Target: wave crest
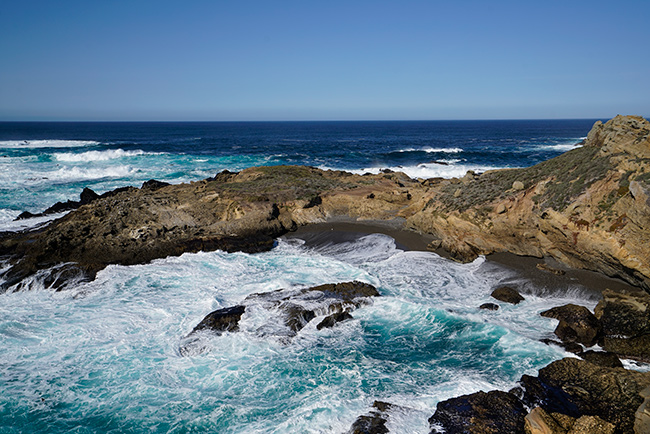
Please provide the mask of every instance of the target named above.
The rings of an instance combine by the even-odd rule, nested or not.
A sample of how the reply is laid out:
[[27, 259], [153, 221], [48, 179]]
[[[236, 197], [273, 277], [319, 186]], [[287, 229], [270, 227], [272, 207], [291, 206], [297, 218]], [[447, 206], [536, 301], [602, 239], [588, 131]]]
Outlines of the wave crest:
[[14, 140], [0, 141], [0, 148], [61, 148], [78, 147], [95, 146], [100, 144], [101, 142], [84, 140], [71, 140], [49, 139], [44, 140]]
[[114, 159], [125, 158], [150, 154], [140, 150], [130, 151], [126, 151], [122, 149], [114, 149], [116, 150], [94, 151], [90, 151], [79, 153], [61, 153], [53, 154], [53, 156], [57, 161], [70, 162], [106, 161]]

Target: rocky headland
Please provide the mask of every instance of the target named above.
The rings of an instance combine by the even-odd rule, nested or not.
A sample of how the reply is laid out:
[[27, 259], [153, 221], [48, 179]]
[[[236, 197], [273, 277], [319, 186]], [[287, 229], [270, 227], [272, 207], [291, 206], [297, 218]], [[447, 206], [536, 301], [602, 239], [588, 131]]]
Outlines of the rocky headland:
[[[543, 315], [558, 320], [557, 343], [582, 357], [558, 360], [540, 371], [538, 377], [523, 376], [517, 390], [480, 392], [441, 402], [430, 420], [433, 432], [519, 433], [650, 432], [650, 410], [646, 410], [650, 374], [627, 370], [621, 366], [619, 357], [650, 362], [650, 134], [650, 121], [635, 116], [618, 116], [605, 124], [597, 122], [581, 146], [552, 159], [528, 168], [497, 170], [478, 174], [470, 172], [460, 179], [413, 179], [399, 172], [360, 175], [295, 166], [254, 167], [237, 173], [225, 171], [202, 181], [177, 186], [150, 180], [140, 188], [128, 187], [99, 195], [85, 189], [78, 201], [68, 201], [43, 212], [73, 211], [35, 230], [0, 234], [0, 255], [6, 264], [0, 277], [1, 291], [27, 289], [35, 281], [55, 290], [95, 277], [96, 273], [110, 264], [132, 265], [187, 252], [215, 250], [257, 252], [271, 249], [276, 238], [300, 227], [344, 218], [350, 221], [389, 221], [403, 229], [433, 238], [429, 247], [462, 262], [499, 252], [554, 260], [560, 269], [541, 264], [541, 270], [561, 275], [563, 267], [593, 270], [629, 283], [629, 291], [607, 291], [593, 313], [582, 306], [568, 305], [547, 310]], [[362, 301], [333, 287], [252, 295], [256, 303], [279, 311], [285, 318], [286, 339], [320, 314], [324, 328], [349, 318], [351, 310]], [[199, 332], [233, 332], [253, 299], [247, 299], [240, 305], [213, 312], [187, 337], [189, 348]], [[381, 402], [370, 415], [361, 417], [352, 432], [386, 432], [385, 422], [394, 406]], [[305, 305], [317, 297], [323, 305], [315, 309]], [[497, 293], [496, 298], [506, 297], [516, 304], [517, 295]], [[358, 297], [379, 295], [363, 290]], [[498, 309], [498, 305], [490, 302], [485, 309]]]

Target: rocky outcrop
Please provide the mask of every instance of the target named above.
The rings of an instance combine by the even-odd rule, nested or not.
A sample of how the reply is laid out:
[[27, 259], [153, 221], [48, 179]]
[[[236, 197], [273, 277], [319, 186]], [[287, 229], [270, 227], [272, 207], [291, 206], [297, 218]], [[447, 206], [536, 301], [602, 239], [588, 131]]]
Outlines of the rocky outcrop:
[[363, 176], [337, 171], [324, 171], [308, 167], [282, 166], [250, 168], [237, 173], [225, 171], [203, 181], [177, 186], [149, 180], [141, 189], [129, 187], [79, 201], [78, 209], [35, 232], [3, 235], [0, 239], [0, 256], [11, 256], [11, 265], [2, 277], [2, 289], [14, 287], [27, 277], [60, 264], [76, 264], [78, 272], [89, 278], [108, 264], [140, 264], [162, 257], [201, 250], [215, 250], [255, 252], [271, 249], [274, 238], [297, 227], [338, 217], [379, 220], [404, 219], [404, 228], [435, 236], [438, 244], [458, 260], [471, 260], [480, 254], [503, 252], [539, 257], [549, 257], [566, 266], [599, 271], [650, 290], [650, 155], [650, 123], [642, 118], [618, 116], [605, 124], [597, 123], [582, 146], [553, 159], [528, 168], [489, 171], [482, 174], [470, 173], [459, 179], [414, 180], [402, 173], [390, 172]]
[[562, 306], [553, 308], [540, 313], [542, 316], [559, 320], [555, 333], [563, 342], [576, 342], [584, 345], [588, 347], [593, 346], [597, 341], [600, 330], [600, 324], [597, 318], [585, 307], [572, 304]]
[[491, 171], [467, 178], [431, 182], [424, 209], [408, 218], [407, 225], [417, 230], [429, 233], [442, 240], [442, 246], [460, 260], [470, 260], [481, 254], [504, 252], [537, 257], [550, 257], [567, 266], [599, 271], [649, 289], [650, 279], [650, 196], [650, 122], [640, 117], [618, 116], [604, 124], [597, 122], [582, 146], [553, 159], [528, 168]]
[[351, 428], [346, 434], [385, 434], [390, 433], [386, 425], [389, 415], [389, 411], [393, 406], [389, 403], [378, 401], [373, 402], [373, 409], [368, 413], [370, 414], [360, 416], [353, 424]]
[[559, 413], [576, 418], [583, 416], [598, 416], [605, 421], [614, 425], [616, 433], [631, 433], [633, 429], [636, 411], [644, 401], [640, 393], [650, 385], [650, 374], [623, 369], [598, 366], [580, 359], [566, 358], [552, 363], [539, 371], [538, 377], [523, 376], [521, 383], [525, 391], [523, 400], [530, 407], [540, 406], [548, 413]]
[[617, 354], [609, 352], [601, 351], [588, 350], [577, 354], [580, 358], [593, 364], [599, 366], [614, 368], [623, 368], [623, 365], [619, 358]]
[[512, 304], [517, 304], [525, 300], [524, 297], [519, 294], [519, 292], [512, 288], [503, 286], [505, 287], [500, 287], [494, 290], [491, 294], [492, 297], [500, 301], [506, 302]]
[[212, 312], [205, 317], [193, 330], [192, 333], [203, 330], [208, 330], [220, 334], [223, 332], [233, 332], [239, 330], [238, 323], [245, 311], [245, 306], [239, 305], [233, 307], [220, 309]]
[[629, 289], [620, 291], [604, 290], [602, 299], [595, 308], [595, 315], [599, 319], [602, 329], [602, 335], [600, 341], [603, 348], [628, 358], [650, 361], [650, 296], [645, 291]]
[[246, 312], [261, 309], [271, 312], [270, 321], [260, 325], [253, 331], [260, 336], [273, 337], [287, 344], [308, 324], [316, 318], [322, 318], [315, 329], [330, 328], [343, 321], [352, 319], [350, 312], [371, 302], [371, 297], [376, 297], [380, 295], [376, 288], [366, 283], [354, 281], [299, 289], [285, 289], [249, 295], [238, 305], [232, 307], [219, 309], [208, 314], [187, 336], [181, 346], [180, 354], [187, 355], [197, 353], [204, 349], [196, 333], [205, 331], [219, 335], [225, 332], [236, 332], [240, 330], [239, 323]]
[[443, 428], [445, 434], [519, 434], [524, 432], [524, 420], [526, 412], [522, 403], [516, 396], [506, 392], [496, 391], [485, 392], [481, 391], [470, 395], [465, 395], [438, 403], [436, 411], [429, 421], [432, 426], [431, 434], [440, 433], [436, 426]]
[[[418, 182], [398, 173], [365, 176], [333, 171], [324, 171], [308, 167], [277, 166], [252, 168], [238, 173], [224, 172], [204, 181], [178, 185], [171, 185], [151, 180], [138, 189], [130, 187], [107, 192], [36, 232], [5, 234], [0, 239], [0, 256], [10, 257], [11, 265], [2, 276], [2, 289], [15, 288], [26, 278], [61, 264], [74, 264], [79, 273], [91, 279], [97, 271], [110, 264], [128, 265], [145, 263], [157, 258], [202, 250], [258, 252], [271, 249], [275, 238], [301, 225], [324, 221], [331, 217], [342, 216], [363, 219], [393, 219], [414, 212], [410, 207], [423, 191]], [[374, 199], [366, 199], [374, 191]]]

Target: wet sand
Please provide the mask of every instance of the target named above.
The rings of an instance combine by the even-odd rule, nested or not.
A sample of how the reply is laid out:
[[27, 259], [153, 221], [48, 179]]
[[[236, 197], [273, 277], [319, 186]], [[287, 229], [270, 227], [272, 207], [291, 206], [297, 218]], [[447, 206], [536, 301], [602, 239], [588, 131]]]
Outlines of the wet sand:
[[[535, 292], [539, 295], [561, 293], [574, 289], [593, 299], [599, 299], [603, 290], [607, 288], [617, 290], [634, 288], [620, 279], [611, 278], [599, 272], [569, 268], [549, 258], [523, 257], [508, 253], [496, 253], [487, 256], [486, 266], [503, 267], [513, 272], [511, 277], [500, 283], [514, 287], [523, 293]], [[366, 235], [379, 233], [392, 237], [395, 241], [397, 248], [407, 251], [432, 251], [426, 247], [436, 238], [403, 229], [404, 219], [396, 219], [388, 221], [357, 221], [345, 218], [301, 227], [284, 237], [289, 239], [297, 238], [305, 241], [307, 246], [315, 247], [352, 241]], [[552, 269], [561, 271], [561, 275], [537, 268], [539, 264], [545, 264]], [[435, 253], [446, 258], [450, 258], [449, 253], [438, 248]]]

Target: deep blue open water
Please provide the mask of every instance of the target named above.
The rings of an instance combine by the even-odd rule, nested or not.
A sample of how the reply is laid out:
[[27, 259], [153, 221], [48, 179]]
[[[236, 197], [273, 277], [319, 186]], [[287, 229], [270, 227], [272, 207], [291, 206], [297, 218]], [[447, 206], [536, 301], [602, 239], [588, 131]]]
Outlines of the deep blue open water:
[[[308, 247], [297, 240], [280, 240], [272, 251], [255, 255], [217, 252], [190, 254], [133, 267], [112, 266], [99, 273], [97, 280], [57, 294], [35, 280], [30, 291], [0, 293], [0, 432], [92, 433], [97, 432], [342, 433], [378, 399], [402, 406], [388, 421], [393, 433], [426, 433], [437, 402], [464, 393], [513, 387], [522, 374], [535, 374], [539, 368], [566, 354], [538, 341], [551, 335], [555, 323], [537, 314], [550, 306], [574, 301], [591, 307], [594, 301], [578, 288], [569, 287], [550, 298], [512, 271], [480, 259], [470, 264], [456, 264], [429, 252], [404, 252], [386, 235], [373, 234], [335, 245]], [[43, 219], [12, 221], [21, 211], [39, 212], [58, 201], [76, 198], [85, 186], [99, 193], [121, 186], [136, 185], [153, 178], [174, 183], [203, 179], [225, 169], [233, 171], [256, 165], [298, 164], [363, 173], [389, 168], [420, 178], [462, 176], [465, 172], [532, 165], [573, 148], [585, 137], [595, 120], [557, 120], [549, 121], [173, 123], [0, 123], [0, 230], [16, 230], [42, 223]], [[353, 313], [355, 319], [318, 332], [313, 321], [289, 342], [259, 333], [260, 327], [278, 320], [262, 309], [246, 311], [239, 333], [202, 337], [207, 351], [183, 356], [179, 350], [185, 336], [210, 310], [235, 305], [251, 293], [361, 279], [376, 286], [383, 297]], [[505, 282], [525, 288], [526, 301], [516, 306], [504, 306], [496, 312], [478, 310], [495, 286]]]

